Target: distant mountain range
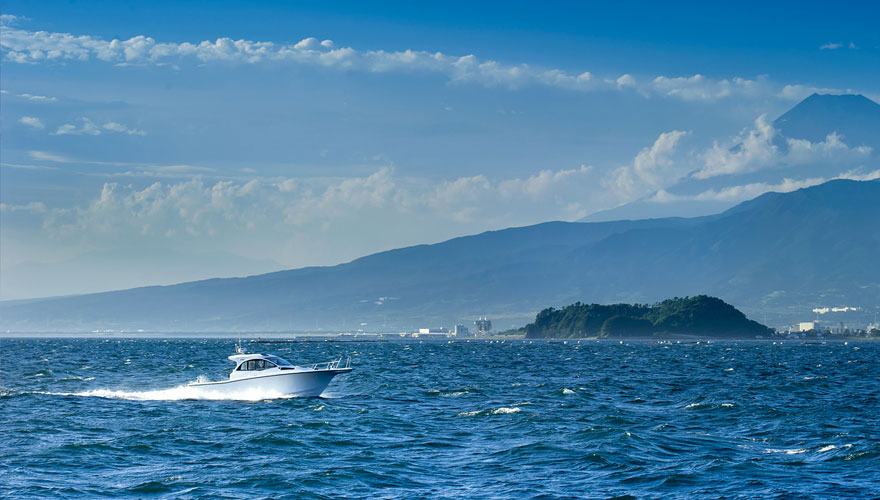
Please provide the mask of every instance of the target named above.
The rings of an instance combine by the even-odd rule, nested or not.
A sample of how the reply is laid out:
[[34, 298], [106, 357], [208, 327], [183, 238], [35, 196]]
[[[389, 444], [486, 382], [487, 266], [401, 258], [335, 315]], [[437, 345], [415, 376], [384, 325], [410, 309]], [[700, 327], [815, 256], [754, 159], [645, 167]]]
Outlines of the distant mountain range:
[[431, 245], [420, 245], [375, 254], [338, 266], [305, 268], [242, 278], [216, 279], [87, 295], [0, 303], [0, 329], [17, 331], [158, 330], [162, 331], [373, 330], [397, 331], [469, 322], [480, 315], [489, 315], [497, 327], [522, 326], [547, 306], [583, 303], [654, 302], [668, 297], [705, 294], [719, 297], [769, 327], [811, 318], [810, 308], [827, 305], [876, 307], [880, 300], [880, 181], [837, 180], [785, 194], [769, 193], [713, 216], [590, 223], [553, 222], [478, 234]]

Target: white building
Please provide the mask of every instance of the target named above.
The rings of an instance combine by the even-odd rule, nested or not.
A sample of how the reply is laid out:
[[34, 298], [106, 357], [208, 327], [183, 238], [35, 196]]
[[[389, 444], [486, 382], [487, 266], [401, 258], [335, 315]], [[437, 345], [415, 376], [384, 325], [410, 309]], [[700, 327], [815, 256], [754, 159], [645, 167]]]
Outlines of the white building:
[[798, 332], [806, 332], [816, 330], [818, 329], [818, 322], [814, 321], [809, 322], [800, 322], [798, 325]]
[[447, 338], [452, 334], [448, 329], [444, 327], [439, 328], [421, 328], [416, 332], [412, 334], [412, 337], [417, 338], [429, 339], [432, 338]]
[[449, 330], [443, 326], [439, 328], [420, 328], [418, 333], [423, 334], [448, 334]]

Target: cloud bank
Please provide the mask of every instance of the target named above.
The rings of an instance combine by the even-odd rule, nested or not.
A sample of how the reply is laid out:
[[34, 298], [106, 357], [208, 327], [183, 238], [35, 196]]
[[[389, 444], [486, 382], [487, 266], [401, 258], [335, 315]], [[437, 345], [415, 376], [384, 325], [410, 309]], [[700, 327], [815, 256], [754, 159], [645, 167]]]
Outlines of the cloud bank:
[[752, 98], [770, 96], [785, 98], [797, 94], [793, 89], [774, 88], [765, 77], [749, 78], [737, 77], [714, 79], [699, 74], [688, 76], [662, 76], [640, 80], [629, 74], [613, 77], [598, 77], [588, 71], [572, 72], [561, 69], [541, 67], [523, 63], [512, 64], [480, 59], [474, 55], [455, 56], [437, 52], [411, 50], [397, 51], [373, 50], [362, 51], [349, 47], [339, 47], [332, 41], [308, 37], [294, 44], [279, 44], [269, 41], [235, 40], [225, 37], [210, 41], [174, 43], [160, 42], [149, 36], [140, 35], [124, 40], [107, 40], [87, 35], [41, 31], [29, 31], [13, 27], [4, 19], [0, 41], [4, 61], [31, 64], [72, 61], [84, 62], [99, 61], [120, 65], [171, 65], [175, 67], [188, 61], [203, 64], [296, 64], [350, 71], [381, 73], [398, 72], [402, 73], [415, 72], [442, 75], [450, 82], [516, 89], [528, 86], [538, 86], [575, 91], [636, 91], [643, 95], [676, 98], [688, 101], [709, 101], [733, 97]]
[[761, 115], [755, 122], [753, 127], [744, 130], [731, 141], [724, 143], [715, 142], [712, 148], [703, 153], [703, 166], [692, 176], [700, 180], [725, 175], [748, 173], [769, 168], [778, 168], [822, 162], [833, 162], [839, 165], [850, 165], [865, 160], [870, 157], [872, 150], [868, 146], [850, 147], [844, 143], [842, 137], [835, 133], [829, 134], [824, 141], [813, 143], [807, 140], [780, 137], [779, 133], [767, 120], [766, 115]]

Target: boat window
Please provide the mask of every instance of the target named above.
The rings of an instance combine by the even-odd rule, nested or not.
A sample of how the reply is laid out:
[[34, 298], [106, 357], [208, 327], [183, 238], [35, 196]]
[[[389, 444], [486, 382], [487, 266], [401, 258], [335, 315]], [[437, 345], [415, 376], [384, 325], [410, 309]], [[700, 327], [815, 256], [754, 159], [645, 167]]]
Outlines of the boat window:
[[285, 360], [279, 357], [269, 355], [271, 356], [266, 356], [266, 359], [278, 366], [293, 366], [292, 364]]
[[[290, 366], [289, 364], [279, 358], [275, 358], [270, 361], [262, 359], [253, 359], [241, 363], [237, 369], [239, 371], [257, 371], [274, 368], [277, 365], [286, 366]], [[282, 362], [280, 364], [276, 361]]]

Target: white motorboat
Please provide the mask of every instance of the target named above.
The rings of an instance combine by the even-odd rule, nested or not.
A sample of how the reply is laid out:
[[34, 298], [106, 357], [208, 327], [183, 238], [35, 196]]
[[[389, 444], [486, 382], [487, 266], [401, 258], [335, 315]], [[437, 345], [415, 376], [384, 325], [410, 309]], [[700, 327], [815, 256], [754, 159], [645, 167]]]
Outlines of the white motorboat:
[[352, 371], [349, 358], [343, 366], [342, 359], [307, 365], [294, 365], [277, 356], [269, 354], [248, 354], [241, 347], [237, 346], [235, 354], [227, 358], [237, 364], [227, 380], [212, 382], [193, 382], [188, 385], [212, 392], [229, 393], [239, 393], [252, 391], [261, 393], [303, 397], [315, 397], [321, 395], [336, 375]]

